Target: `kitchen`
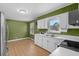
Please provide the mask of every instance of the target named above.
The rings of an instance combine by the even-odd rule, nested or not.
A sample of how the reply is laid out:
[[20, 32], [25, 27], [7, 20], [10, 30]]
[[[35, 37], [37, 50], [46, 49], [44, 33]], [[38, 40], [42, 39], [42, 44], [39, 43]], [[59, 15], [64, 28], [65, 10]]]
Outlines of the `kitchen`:
[[[75, 53], [74, 51], [73, 53], [74, 48], [78, 48], [77, 51], [78, 52], [79, 51], [79, 42], [78, 44], [79, 40], [79, 37], [77, 36], [74, 36], [75, 32], [78, 36], [79, 35], [79, 31], [78, 33], [79, 29], [79, 26], [78, 28], [79, 24], [79, 19], [78, 21], [79, 17], [79, 11], [78, 10], [67, 12], [61, 14], [55, 15], [57, 16], [49, 17], [49, 16], [48, 14], [48, 18], [45, 18], [37, 21], [37, 28], [39, 31], [39, 33], [35, 34], [35, 44], [43, 48], [52, 53], [52, 54], [49, 55], [53, 56], [57, 55], [55, 56], [63, 56], [61, 55], [66, 56], [73, 56], [76, 55], [74, 56], [79, 55], [79, 53]], [[58, 31], [57, 31], [53, 29], [52, 30], [53, 24], [53, 22], [57, 21], [55, 20], [60, 20], [60, 24], [59, 22], [60, 26]], [[67, 50], [68, 51], [64, 51], [69, 48], [66, 48], [68, 47], [72, 48], [68, 50], [73, 50], [71, 52]], [[68, 46], [65, 48], [64, 50], [62, 45], [64, 45], [65, 43], [65, 46]], [[44, 32], [45, 29], [46, 32]], [[56, 51], [53, 50], [57, 49], [56, 50]], [[58, 9], [57, 11], [59, 12]], [[39, 17], [40, 18], [43, 16]], [[45, 14], [44, 16], [46, 16]], [[46, 30], [47, 29], [49, 30]], [[63, 33], [60, 33], [61, 32]], [[52, 52], [53, 51], [55, 52]]]
[[[29, 45], [26, 45], [30, 43], [28, 40], [30, 39], [33, 43], [35, 45], [35, 47], [37, 47], [46, 51], [49, 53], [46, 56], [79, 56], [79, 3], [63, 3], [63, 4], [59, 3], [58, 4], [52, 3], [51, 4], [49, 3], [49, 4], [45, 4], [44, 6], [43, 3], [41, 4], [38, 3], [34, 5], [34, 4], [31, 4], [31, 3], [30, 4], [19, 4], [19, 5], [18, 4], [13, 4], [13, 5], [12, 4], [0, 4], [0, 6], [2, 9], [0, 9], [1, 12], [1, 15], [2, 15], [2, 12], [5, 12], [3, 14], [6, 14], [4, 16], [6, 16], [6, 23], [7, 23], [7, 26], [6, 27], [7, 27], [7, 31], [6, 32], [7, 32], [7, 34], [6, 33], [3, 33], [4, 32], [6, 31], [2, 29], [0, 29], [3, 30], [2, 35], [5, 35], [5, 37], [4, 36], [1, 36], [2, 37], [1, 40], [3, 42], [3, 37], [7, 43], [7, 44], [6, 43], [5, 44], [1, 43], [1, 46], [5, 45], [5, 47], [2, 47], [3, 49], [1, 49], [1, 53], [3, 55], [5, 54], [4, 51], [2, 50], [6, 48], [6, 50], [10, 51], [10, 49], [12, 49], [11, 51], [13, 51], [15, 48], [14, 48], [15, 46], [18, 46], [16, 45], [17, 42], [20, 41], [21, 42], [21, 40], [25, 40], [26, 39], [28, 41], [27, 43], [24, 47], [23, 49], [27, 46], [30, 48], [30, 50], [33, 50], [31, 49], [32, 48], [34, 49], [34, 47], [31, 46], [29, 47]], [[14, 11], [15, 7], [10, 7], [10, 5], [13, 6], [15, 5], [16, 7], [20, 5], [21, 7], [22, 5], [26, 7], [27, 6], [29, 5], [31, 7], [32, 6], [33, 7], [32, 9], [31, 8], [27, 8], [33, 11], [33, 12], [35, 12], [35, 13], [30, 12], [28, 10], [26, 10], [23, 8], [23, 9], [19, 9], [19, 10], [17, 9], [17, 12]], [[28, 51], [29, 49], [24, 50], [26, 51], [26, 53], [25, 54], [26, 56], [31, 55], [32, 56], [34, 52], [33, 51], [31, 51], [32, 54], [26, 54], [27, 52], [28, 51], [28, 53], [30, 52], [30, 51]], [[36, 6], [37, 7], [39, 6], [39, 9], [38, 10], [40, 9], [40, 14], [37, 14], [38, 11], [35, 11], [36, 9], [34, 7]], [[12, 44], [15, 44], [13, 48], [14, 48], [14, 49], [12, 49], [12, 46], [9, 46], [8, 48], [6, 48], [6, 45], [8, 46], [7, 44], [12, 45]], [[1, 20], [4, 20], [4, 17], [3, 16], [1, 16]], [[46, 7], [47, 9], [44, 9], [43, 11], [42, 9], [45, 7]], [[4, 21], [1, 22], [2, 23], [1, 25], [4, 24]], [[38, 52], [38, 54], [40, 53], [41, 54], [42, 53], [43, 54], [43, 52], [41, 52], [41, 53], [40, 52]], [[18, 12], [21, 13], [21, 14], [17, 14]], [[47, 10], [48, 9], [48, 12], [47, 11], [45, 12], [45, 10]], [[29, 20], [25, 21], [26, 19], [29, 19]], [[35, 56], [40, 56], [35, 54]], [[11, 16], [12, 13], [14, 16]], [[16, 53], [16, 55], [15, 56], [17, 56], [18, 54]], [[55, 5], [59, 5], [56, 7]], [[32, 20], [30, 20], [32, 16]], [[17, 20], [13, 20], [13, 19], [17, 19]], [[52, 9], [56, 8], [55, 10]], [[49, 5], [50, 5], [50, 8], [49, 8]], [[14, 9], [11, 9], [11, 8], [14, 8]], [[24, 45], [21, 45], [21, 47]], [[13, 13], [11, 12], [14, 11]], [[24, 51], [20, 52], [21, 53]], [[53, 8], [51, 9], [51, 7]], [[9, 10], [10, 8], [11, 10]], [[50, 11], [49, 9], [51, 9]], [[43, 13], [44, 11], [45, 13]], [[42, 15], [41, 13], [43, 13]], [[21, 14], [23, 14], [22, 16]], [[28, 14], [28, 16], [26, 16]], [[33, 18], [35, 16], [35, 18]], [[14, 14], [17, 14], [17, 15]], [[14, 42], [14, 43], [11, 43]], [[24, 43], [21, 43], [24, 44]], [[20, 46], [19, 44], [18, 45]], [[37, 52], [37, 51], [34, 51]], [[53, 5], [51, 6], [51, 5]], [[7, 9], [7, 8], [9, 8]], [[6, 12], [6, 11], [8, 11]], [[25, 13], [25, 12], [27, 12]], [[28, 13], [26, 14], [26, 13]], [[29, 17], [29, 16], [31, 16]], [[13, 18], [11, 19], [11, 18]], [[24, 19], [24, 18], [26, 18]], [[8, 39], [6, 40], [6, 39]], [[40, 5], [40, 6], [39, 6]], [[53, 6], [53, 7], [52, 6]], [[55, 7], [54, 7], [55, 6]], [[48, 8], [47, 7], [48, 7]], [[33, 9], [34, 8], [34, 9]], [[41, 10], [42, 10], [42, 11]], [[52, 11], [51, 10], [52, 10]], [[31, 15], [30, 15], [31, 14]], [[17, 16], [18, 15], [18, 16]], [[36, 16], [35, 16], [36, 15]], [[39, 16], [39, 17], [38, 17]], [[22, 19], [23, 19], [23, 20]], [[4, 25], [5, 26], [5, 25]], [[2, 28], [2, 27], [1, 27]], [[6, 35], [5, 35], [6, 34]], [[7, 36], [7, 37], [6, 36]], [[6, 37], [6, 38], [5, 37]], [[28, 42], [29, 42], [29, 43]], [[10, 44], [9, 43], [10, 43]], [[20, 49], [21, 50], [21, 49]], [[26, 51], [27, 50], [27, 51]], [[38, 50], [39, 51], [39, 50]], [[17, 52], [17, 51], [16, 51]], [[11, 53], [11, 52], [10, 52]], [[13, 52], [12, 52], [13, 53]], [[15, 53], [14, 53], [15, 54]], [[43, 56], [44, 56], [44, 55]]]

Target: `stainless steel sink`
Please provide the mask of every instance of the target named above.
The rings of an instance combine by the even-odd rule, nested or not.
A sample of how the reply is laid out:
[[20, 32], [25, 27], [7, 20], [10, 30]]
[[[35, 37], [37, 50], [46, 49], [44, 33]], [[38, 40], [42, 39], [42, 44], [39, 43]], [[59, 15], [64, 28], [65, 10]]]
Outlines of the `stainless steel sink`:
[[50, 34], [46, 34], [46, 36], [55, 37], [55, 35]]

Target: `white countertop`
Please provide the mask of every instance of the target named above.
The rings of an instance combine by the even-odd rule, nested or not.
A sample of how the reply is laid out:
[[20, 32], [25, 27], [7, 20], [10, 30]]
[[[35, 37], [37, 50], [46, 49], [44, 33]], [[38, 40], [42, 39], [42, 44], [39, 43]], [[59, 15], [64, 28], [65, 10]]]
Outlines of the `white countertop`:
[[69, 40], [79, 42], [79, 36], [77, 36], [65, 35], [55, 34], [55, 37], [50, 36], [52, 35], [47, 34], [41, 34], [39, 35], [47, 36], [48, 35], [48, 37], [57, 38], [58, 39]]
[[79, 56], [79, 52], [74, 51], [66, 48], [60, 47], [59, 47], [48, 56]]
[[78, 36], [74, 36], [66, 35], [59, 35], [56, 37], [55, 38], [61, 39], [74, 41], [79, 42], [79, 37]]

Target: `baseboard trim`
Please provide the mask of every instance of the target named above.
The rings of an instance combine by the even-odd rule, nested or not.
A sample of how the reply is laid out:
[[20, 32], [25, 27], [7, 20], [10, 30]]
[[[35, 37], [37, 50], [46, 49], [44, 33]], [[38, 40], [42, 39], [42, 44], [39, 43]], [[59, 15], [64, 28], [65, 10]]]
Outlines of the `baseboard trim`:
[[30, 39], [30, 37], [25, 37], [27, 38], [22, 38], [16, 39], [8, 40], [7, 42], [19, 41], [19, 40]]

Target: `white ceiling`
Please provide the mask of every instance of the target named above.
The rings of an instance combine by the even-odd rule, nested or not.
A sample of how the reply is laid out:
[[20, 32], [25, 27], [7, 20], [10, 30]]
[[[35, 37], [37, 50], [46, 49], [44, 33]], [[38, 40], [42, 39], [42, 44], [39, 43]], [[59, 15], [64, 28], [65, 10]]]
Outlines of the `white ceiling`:
[[[39, 16], [47, 13], [55, 10], [61, 8], [70, 4], [71, 3], [0, 3], [0, 11], [4, 13], [5, 14], [5, 18], [10, 19], [12, 19], [22, 21], [29, 21], [33, 20], [37, 17]], [[17, 9], [24, 9], [28, 10], [28, 14], [20, 14], [18, 11], [17, 13]]]

